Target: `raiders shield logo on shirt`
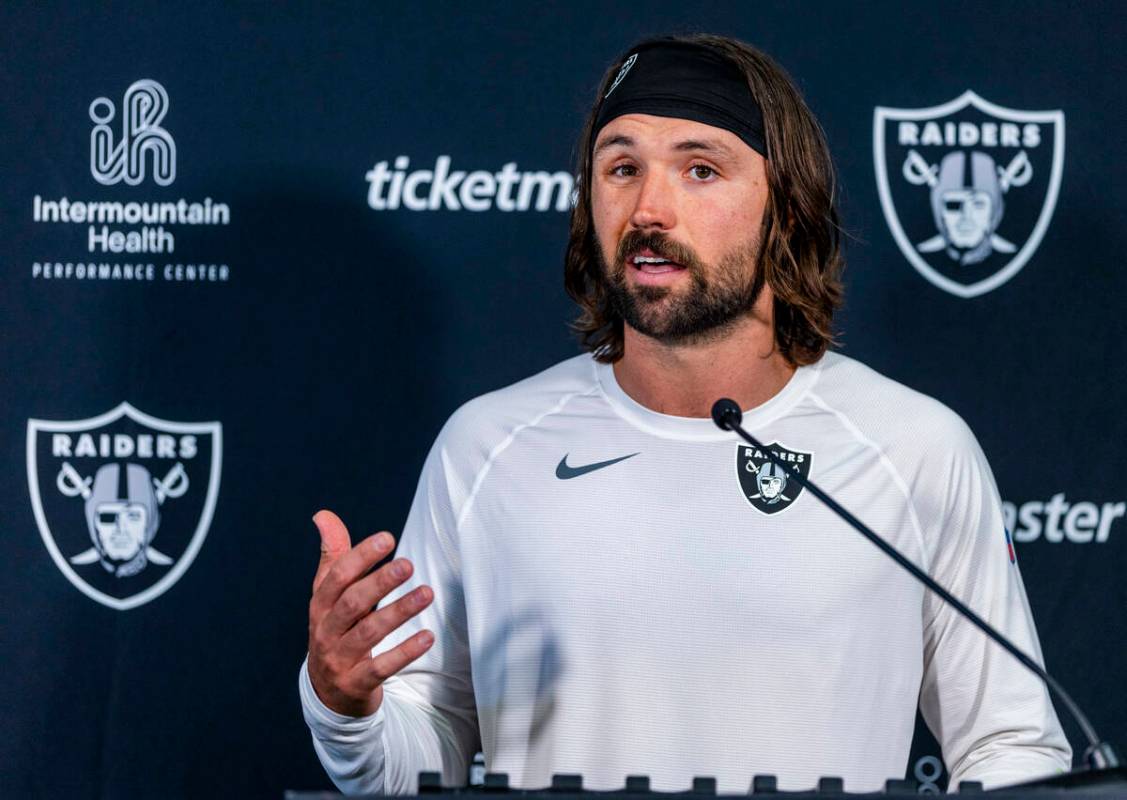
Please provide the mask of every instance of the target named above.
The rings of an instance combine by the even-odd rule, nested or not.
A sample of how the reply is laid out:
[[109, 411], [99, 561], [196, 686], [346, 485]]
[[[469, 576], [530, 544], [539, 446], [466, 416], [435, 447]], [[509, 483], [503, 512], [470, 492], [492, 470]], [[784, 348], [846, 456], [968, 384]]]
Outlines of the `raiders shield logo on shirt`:
[[184, 423], [154, 418], [124, 402], [105, 414], [84, 420], [64, 421], [29, 419], [27, 434], [27, 467], [31, 503], [44, 544], [58, 568], [73, 585], [96, 602], [118, 610], [134, 608], [156, 598], [175, 584], [195, 559], [210, 526], [218, 494], [222, 447], [220, 422]]
[[789, 449], [776, 442], [765, 447], [786, 465], [785, 469], [774, 463], [759, 449], [748, 445], [738, 445], [736, 462], [738, 479], [743, 494], [753, 507], [764, 514], [774, 514], [789, 508], [802, 492], [802, 485], [791, 479], [790, 472], [798, 473], [803, 478], [809, 478], [813, 454]]

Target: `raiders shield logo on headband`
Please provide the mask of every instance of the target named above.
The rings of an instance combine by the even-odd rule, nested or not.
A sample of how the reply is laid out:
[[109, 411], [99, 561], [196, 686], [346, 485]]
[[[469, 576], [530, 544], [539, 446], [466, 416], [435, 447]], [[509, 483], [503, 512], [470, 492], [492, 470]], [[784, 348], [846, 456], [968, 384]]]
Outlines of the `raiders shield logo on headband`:
[[875, 108], [874, 119], [874, 163], [881, 204], [889, 228], [904, 257], [931, 283], [959, 297], [975, 297], [1000, 286], [1019, 272], [1035, 253], [1050, 223], [1060, 187], [1064, 153], [1064, 115], [1062, 111], [1021, 111], [998, 106], [969, 91], [948, 103], [924, 109]]
[[812, 453], [792, 450], [773, 442], [765, 447], [785, 465], [785, 469], [774, 463], [758, 448], [748, 445], [738, 445], [737, 450], [736, 467], [739, 484], [744, 496], [753, 507], [764, 514], [773, 515], [790, 507], [804, 490], [798, 482], [791, 479], [791, 473], [797, 473], [803, 478], [809, 478], [812, 460]]
[[199, 551], [210, 526], [218, 494], [221, 467], [222, 433], [220, 422], [180, 423], [154, 418], [125, 403], [95, 418], [72, 421], [28, 420], [27, 465], [31, 503], [43, 542], [58, 568], [75, 587], [99, 603], [118, 610], [134, 608], [162, 595], [185, 573]]

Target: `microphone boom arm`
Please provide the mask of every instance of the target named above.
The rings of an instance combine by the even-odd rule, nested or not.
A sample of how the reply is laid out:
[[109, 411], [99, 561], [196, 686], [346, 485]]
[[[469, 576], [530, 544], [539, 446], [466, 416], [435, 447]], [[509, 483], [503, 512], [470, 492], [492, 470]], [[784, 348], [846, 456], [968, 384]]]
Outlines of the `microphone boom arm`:
[[715, 403], [712, 409], [712, 419], [720, 429], [734, 432], [765, 455], [768, 461], [785, 470], [787, 477], [809, 491], [851, 526], [935, 593], [1038, 676], [1057, 694], [1079, 725], [1089, 743], [1084, 755], [1085, 761], [1091, 769], [1107, 769], [1119, 767], [1120, 761], [1113, 747], [1099, 738], [1094, 728], [1065, 689], [1038, 664], [1003, 635], [888, 543], [811, 481], [790, 467], [742, 427], [742, 411], [734, 401], [723, 397]]

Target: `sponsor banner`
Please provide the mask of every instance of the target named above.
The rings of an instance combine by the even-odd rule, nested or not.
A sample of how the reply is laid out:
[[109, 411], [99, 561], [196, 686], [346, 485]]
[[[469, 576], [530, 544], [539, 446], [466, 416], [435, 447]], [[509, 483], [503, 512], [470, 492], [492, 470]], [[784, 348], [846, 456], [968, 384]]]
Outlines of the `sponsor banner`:
[[1015, 542], [1024, 543], [1042, 540], [1052, 543], [1103, 544], [1110, 541], [1113, 529], [1118, 530], [1116, 523], [1127, 515], [1127, 502], [1067, 501], [1065, 493], [1059, 492], [1052, 495], [1047, 501], [1003, 502], [1002, 507], [1005, 526], [1012, 534]]
[[364, 175], [368, 185], [367, 203], [372, 210], [381, 211], [405, 209], [411, 211], [458, 211], [483, 212], [495, 209], [504, 212], [550, 211], [563, 212], [569, 211], [574, 201], [574, 177], [566, 171], [520, 171], [516, 162], [507, 162], [498, 171], [482, 170], [467, 171], [454, 168], [450, 155], [439, 155], [431, 168], [412, 170], [409, 156], [400, 155], [391, 162], [379, 161]]
[[[41, 253], [29, 268], [33, 281], [121, 282], [226, 283], [230, 278], [230, 265], [191, 258], [190, 248], [184, 249], [181, 231], [186, 228], [228, 226], [231, 218], [230, 205], [210, 198], [166, 197], [164, 193], [128, 199], [103, 197], [83, 186], [78, 196], [45, 197], [37, 193], [31, 200], [33, 224], [52, 227], [51, 245], [60, 251]], [[90, 176], [101, 186], [143, 187], [150, 181], [158, 187], [169, 187], [176, 181], [178, 156], [175, 139], [163, 123], [171, 107], [166, 89], [154, 79], [140, 79], [129, 86], [123, 96], [118, 120], [118, 107], [108, 97], [98, 97], [90, 103]]]

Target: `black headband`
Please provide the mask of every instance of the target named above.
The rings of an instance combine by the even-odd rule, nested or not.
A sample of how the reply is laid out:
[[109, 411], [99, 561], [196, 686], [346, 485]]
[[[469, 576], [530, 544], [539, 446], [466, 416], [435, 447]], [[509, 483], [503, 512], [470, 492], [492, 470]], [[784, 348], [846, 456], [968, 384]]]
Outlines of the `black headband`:
[[636, 113], [687, 119], [729, 130], [765, 158], [767, 153], [762, 113], [750, 90], [746, 78], [734, 64], [706, 47], [685, 42], [663, 42], [642, 45], [626, 59], [600, 106], [591, 139], [592, 145], [599, 131], [612, 120], [625, 114]]

